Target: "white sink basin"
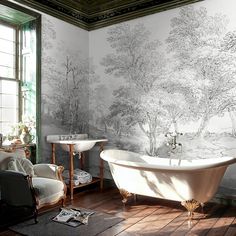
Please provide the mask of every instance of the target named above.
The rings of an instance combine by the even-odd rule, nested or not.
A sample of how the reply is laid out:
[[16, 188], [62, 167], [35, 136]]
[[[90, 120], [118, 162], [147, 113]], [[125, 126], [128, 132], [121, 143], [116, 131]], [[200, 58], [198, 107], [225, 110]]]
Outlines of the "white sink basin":
[[74, 144], [74, 149], [73, 151], [77, 153], [79, 152], [83, 152], [89, 150], [95, 146], [96, 142], [95, 140], [74, 140], [72, 141], [61, 141], [60, 144], [62, 148], [63, 150], [64, 148], [64, 150], [69, 152], [70, 150], [68, 143], [69, 144]]
[[47, 138], [47, 142], [52, 143], [57, 143], [61, 145], [62, 149], [68, 152], [70, 151], [70, 145], [73, 144], [73, 148], [75, 153], [79, 153], [82, 152], [87, 151], [94, 147], [94, 145], [98, 142], [107, 142], [108, 140], [103, 138], [101, 139], [90, 139], [87, 134], [75, 134], [71, 135], [48, 135]]

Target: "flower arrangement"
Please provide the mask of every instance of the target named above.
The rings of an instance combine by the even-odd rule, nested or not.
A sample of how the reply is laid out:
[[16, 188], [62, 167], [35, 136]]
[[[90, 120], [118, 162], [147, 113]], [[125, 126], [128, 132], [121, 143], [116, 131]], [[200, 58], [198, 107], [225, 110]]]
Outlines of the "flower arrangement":
[[12, 129], [13, 133], [20, 133], [20, 135], [23, 131], [26, 132], [30, 132], [33, 128], [34, 130], [36, 126], [35, 119], [31, 118], [26, 118], [28, 119], [24, 119], [24, 121], [21, 121], [12, 126]]
[[33, 132], [33, 133], [35, 132], [36, 124], [35, 119], [32, 117], [28, 117], [26, 118], [25, 118], [21, 121], [11, 126], [11, 131], [7, 136], [6, 138], [15, 142], [18, 142], [19, 138], [24, 143], [22, 140], [23, 139], [22, 137], [26, 135], [24, 134], [30, 134], [33, 138], [34, 136], [29, 133]]
[[16, 124], [12, 126], [12, 132], [15, 134], [22, 133], [23, 131], [28, 132], [30, 132], [32, 128], [29, 124], [26, 123], [21, 121], [22, 122], [16, 123]]

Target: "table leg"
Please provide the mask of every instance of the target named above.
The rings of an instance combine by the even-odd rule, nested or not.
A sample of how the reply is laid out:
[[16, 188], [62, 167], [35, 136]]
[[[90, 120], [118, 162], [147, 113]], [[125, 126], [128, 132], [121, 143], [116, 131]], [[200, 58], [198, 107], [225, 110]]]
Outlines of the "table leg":
[[52, 156], [51, 163], [54, 164], [55, 164], [55, 144], [54, 143], [50, 144], [52, 145]]
[[69, 155], [70, 159], [69, 174], [69, 181], [70, 195], [72, 201], [73, 199], [73, 186], [74, 188], [73, 180], [74, 172], [73, 153], [73, 148], [74, 150], [73, 144], [68, 144], [69, 146], [69, 151], [70, 149]]
[[31, 152], [30, 147], [25, 147], [24, 150], [26, 158], [29, 159], [31, 158]]
[[84, 169], [84, 164], [85, 158], [85, 154], [83, 151], [81, 154], [80, 163], [80, 167], [83, 171]]
[[102, 143], [100, 143], [100, 151], [99, 155], [100, 159], [100, 190], [104, 189], [103, 188], [103, 184], [104, 174], [104, 162], [102, 158], [100, 156], [101, 151], [102, 152], [104, 148], [104, 144]]

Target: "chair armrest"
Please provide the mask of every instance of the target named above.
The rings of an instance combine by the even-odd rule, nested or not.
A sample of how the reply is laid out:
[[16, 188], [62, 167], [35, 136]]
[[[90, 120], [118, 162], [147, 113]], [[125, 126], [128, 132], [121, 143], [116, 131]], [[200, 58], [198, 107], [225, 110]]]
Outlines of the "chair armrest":
[[43, 177], [48, 178], [55, 179], [63, 181], [62, 174], [64, 167], [62, 166], [58, 166], [54, 164], [35, 164], [34, 167], [34, 174], [39, 177]]

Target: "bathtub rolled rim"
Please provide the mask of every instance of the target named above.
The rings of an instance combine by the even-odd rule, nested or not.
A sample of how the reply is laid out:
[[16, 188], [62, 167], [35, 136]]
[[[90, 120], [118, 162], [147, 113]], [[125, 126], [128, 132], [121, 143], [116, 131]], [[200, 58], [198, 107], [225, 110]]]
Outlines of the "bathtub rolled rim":
[[[145, 169], [165, 170], [174, 171], [186, 171], [199, 170], [215, 168], [228, 166], [232, 164], [236, 163], [236, 157], [230, 156], [226, 156], [214, 158], [188, 160], [184, 159], [178, 160], [180, 159], [173, 159], [167, 158], [153, 157], [146, 155], [139, 154], [134, 152], [116, 149], [108, 149], [110, 150], [105, 150], [100, 153], [100, 157], [104, 160], [111, 163], [118, 165], [140, 169], [138, 168]], [[113, 156], [111, 158], [111, 154], [115, 154], [114, 153], [118, 155], [122, 154], [126, 154], [132, 155], [137, 158], [138, 157], [142, 157], [143, 162], [137, 162], [126, 160], [122, 160], [118, 159]], [[152, 159], [154, 163], [148, 163], [144, 162], [144, 158], [150, 161]]]

